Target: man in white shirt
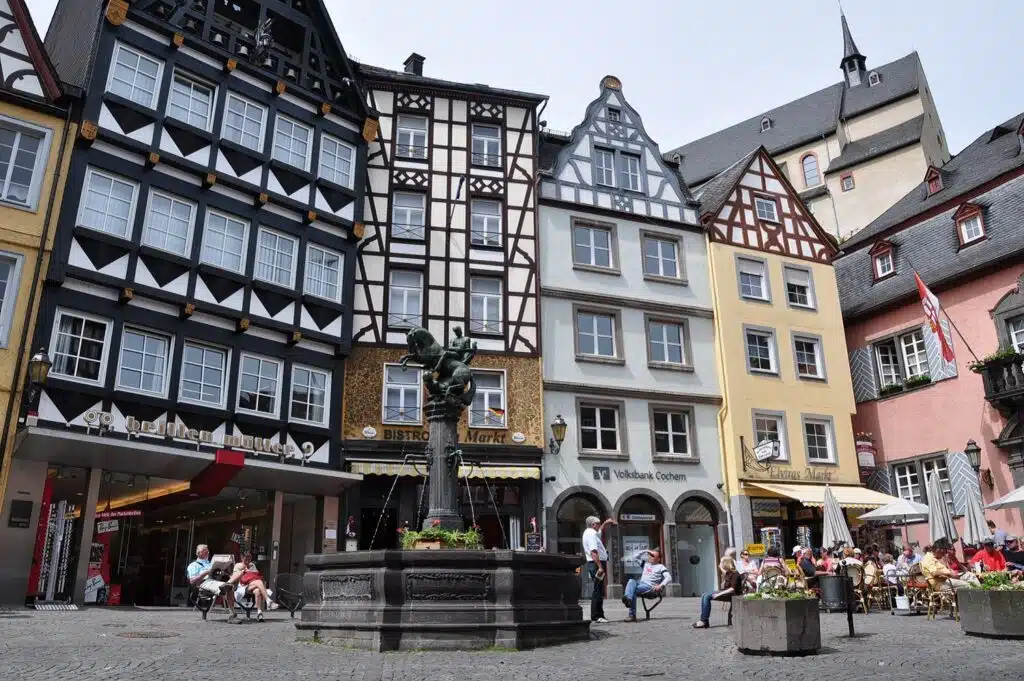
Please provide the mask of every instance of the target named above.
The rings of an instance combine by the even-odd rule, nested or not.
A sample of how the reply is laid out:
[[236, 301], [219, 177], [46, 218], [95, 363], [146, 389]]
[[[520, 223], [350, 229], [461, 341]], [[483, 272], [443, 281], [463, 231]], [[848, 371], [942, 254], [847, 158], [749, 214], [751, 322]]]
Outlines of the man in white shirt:
[[585, 521], [587, 527], [582, 536], [583, 551], [587, 559], [587, 569], [593, 584], [590, 619], [592, 623], [606, 623], [603, 605], [605, 586], [606, 567], [608, 556], [601, 534], [607, 525], [615, 524], [614, 520], [610, 518], [602, 522], [596, 516], [588, 516]]

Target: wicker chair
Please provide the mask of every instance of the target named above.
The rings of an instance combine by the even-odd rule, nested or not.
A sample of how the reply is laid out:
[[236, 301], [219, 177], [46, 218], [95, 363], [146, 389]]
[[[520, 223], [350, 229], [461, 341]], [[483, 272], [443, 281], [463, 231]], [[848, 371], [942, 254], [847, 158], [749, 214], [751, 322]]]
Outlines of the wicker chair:
[[847, 565], [847, 574], [852, 579], [853, 583], [854, 598], [860, 605], [863, 613], [868, 614], [868, 609], [867, 602], [865, 598], [864, 577], [864, 570], [862, 566], [854, 565]]
[[886, 609], [892, 611], [892, 603], [889, 583], [885, 581], [878, 567], [873, 563], [867, 563], [864, 567], [864, 583], [863, 590], [868, 608], [873, 605], [881, 609]]
[[922, 569], [919, 563], [914, 565], [910, 568], [906, 582], [905, 592], [910, 602], [911, 609], [916, 610], [927, 606], [929, 594], [929, 586], [923, 575]]
[[785, 588], [788, 584], [789, 576], [784, 567], [772, 565], [762, 569], [761, 574], [761, 583], [758, 589], [765, 588]]
[[955, 618], [958, 622], [960, 617], [956, 595], [954, 590], [944, 585], [942, 581], [932, 578], [928, 580], [928, 606], [927, 619], [935, 619], [935, 616], [944, 609], [948, 609], [951, 618]]

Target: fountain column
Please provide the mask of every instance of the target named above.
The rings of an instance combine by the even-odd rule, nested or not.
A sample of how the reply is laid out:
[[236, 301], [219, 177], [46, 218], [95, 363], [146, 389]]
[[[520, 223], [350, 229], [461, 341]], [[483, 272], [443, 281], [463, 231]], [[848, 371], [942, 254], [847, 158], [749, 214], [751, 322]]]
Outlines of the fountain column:
[[428, 512], [423, 524], [423, 529], [431, 527], [438, 521], [441, 528], [451, 530], [463, 530], [458, 493], [458, 459], [452, 454], [458, 449], [458, 422], [463, 409], [462, 404], [443, 401], [429, 401], [425, 410], [427, 415], [430, 457], [430, 468], [428, 476]]

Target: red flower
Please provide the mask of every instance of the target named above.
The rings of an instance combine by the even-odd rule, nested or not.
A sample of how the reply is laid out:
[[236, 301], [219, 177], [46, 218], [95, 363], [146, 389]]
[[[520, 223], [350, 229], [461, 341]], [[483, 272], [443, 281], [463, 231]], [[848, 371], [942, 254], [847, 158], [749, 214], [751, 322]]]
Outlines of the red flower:
[[400, 534], [404, 533], [407, 530], [404, 528], [400, 528], [396, 531]]
[[434, 519], [432, 522], [432, 527], [438, 527], [441, 525], [441, 521], [438, 519]]

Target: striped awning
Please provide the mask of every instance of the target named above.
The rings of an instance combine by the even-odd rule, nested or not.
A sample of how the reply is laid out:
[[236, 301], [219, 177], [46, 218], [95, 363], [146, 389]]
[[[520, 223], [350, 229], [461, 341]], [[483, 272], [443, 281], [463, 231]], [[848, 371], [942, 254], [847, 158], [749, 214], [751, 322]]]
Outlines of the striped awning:
[[[459, 479], [467, 477], [475, 479], [540, 479], [541, 471], [539, 467], [531, 466], [475, 466], [465, 465], [459, 467]], [[427, 468], [422, 464], [406, 464], [390, 462], [351, 461], [350, 466], [350, 472], [371, 475], [425, 477]]]
[[[899, 500], [896, 498], [861, 486], [850, 486], [830, 485], [829, 487], [841, 508], [877, 508]], [[751, 487], [796, 500], [807, 506], [823, 507], [826, 485], [780, 484], [758, 483], [746, 483]]]

